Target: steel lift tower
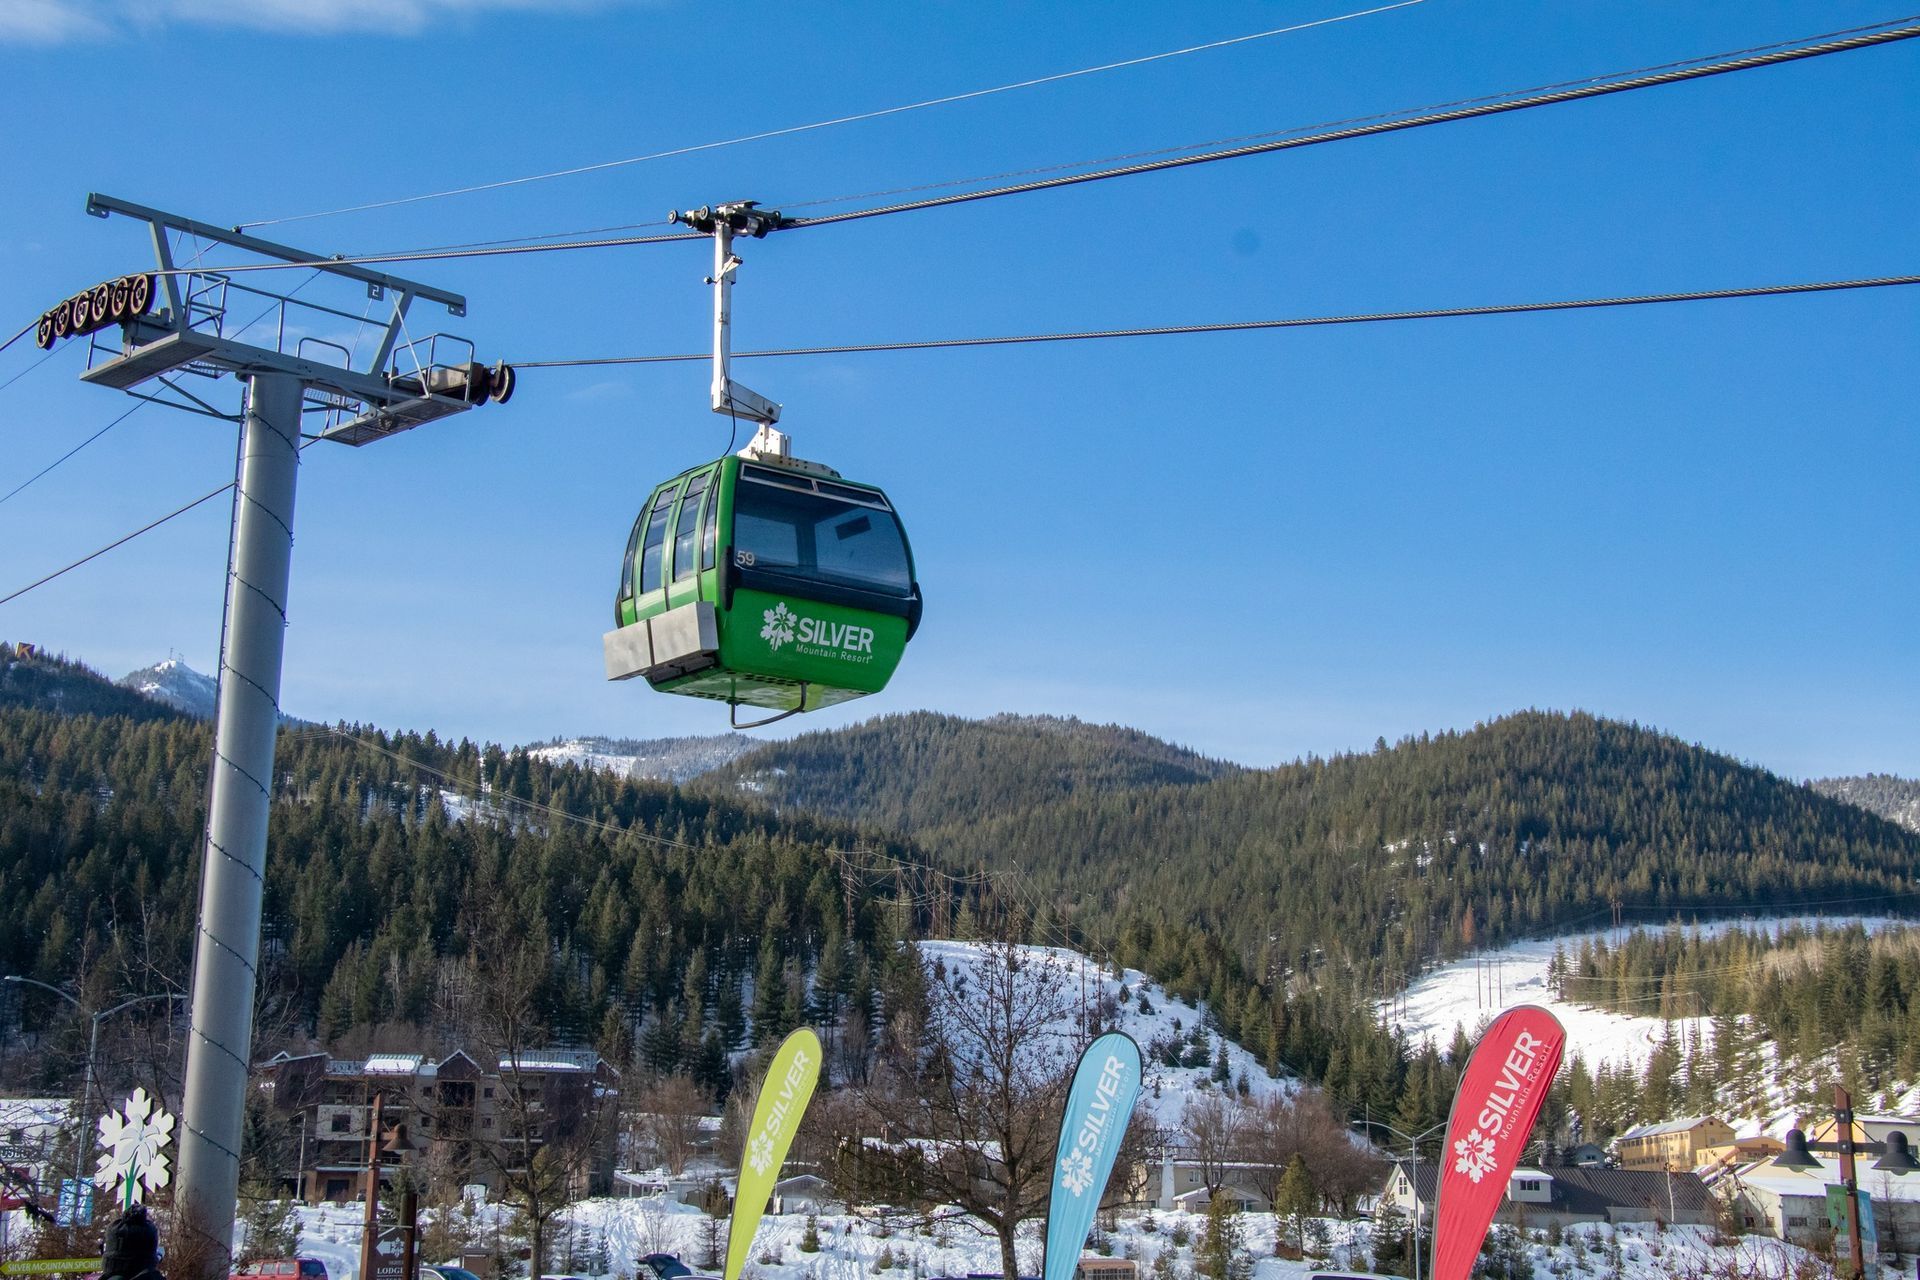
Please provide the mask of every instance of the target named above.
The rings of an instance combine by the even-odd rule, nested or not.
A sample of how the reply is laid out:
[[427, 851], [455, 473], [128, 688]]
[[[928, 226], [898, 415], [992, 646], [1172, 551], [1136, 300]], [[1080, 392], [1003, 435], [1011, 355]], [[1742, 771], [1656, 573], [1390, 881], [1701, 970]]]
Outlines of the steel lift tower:
[[[471, 342], [438, 333], [415, 342], [406, 331], [407, 312], [417, 299], [442, 305], [454, 316], [466, 315], [461, 295], [96, 193], [86, 206], [94, 216], [122, 215], [148, 223], [158, 270], [98, 285], [48, 311], [39, 328], [40, 346], [92, 333], [84, 381], [239, 424], [240, 436], [194, 967], [176, 1201], [178, 1222], [197, 1238], [176, 1238], [175, 1252], [199, 1280], [228, 1275], [249, 1067], [269, 811], [272, 795], [298, 462], [305, 441], [328, 440], [358, 446], [511, 394], [513, 370], [474, 363]], [[254, 275], [176, 267], [174, 237], [218, 245], [357, 283], [372, 303], [386, 302], [384, 332], [363, 364], [340, 344], [289, 331], [288, 314], [361, 324], [367, 317], [239, 282]], [[241, 412], [223, 411], [217, 382], [230, 374], [244, 386]], [[266, 305], [257, 318], [242, 324], [229, 310]]]

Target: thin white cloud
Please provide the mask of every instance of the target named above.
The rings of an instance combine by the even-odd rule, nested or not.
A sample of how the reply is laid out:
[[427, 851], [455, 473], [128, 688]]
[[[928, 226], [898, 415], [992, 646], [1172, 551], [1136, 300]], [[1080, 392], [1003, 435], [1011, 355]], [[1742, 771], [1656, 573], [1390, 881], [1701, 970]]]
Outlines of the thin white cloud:
[[622, 381], [598, 381], [569, 393], [566, 398], [575, 402], [606, 402], [630, 398], [632, 391], [630, 386]]
[[0, 43], [55, 44], [80, 39], [98, 38], [110, 29], [98, 16], [98, 7], [86, 4], [84, 0], [4, 0], [0, 5]]
[[52, 44], [100, 39], [131, 30], [152, 30], [181, 26], [226, 27], [291, 34], [322, 35], [368, 32], [395, 35], [419, 34], [445, 24], [489, 13], [515, 12], [537, 14], [576, 15], [622, 6], [633, 0], [0, 0], [0, 43]]

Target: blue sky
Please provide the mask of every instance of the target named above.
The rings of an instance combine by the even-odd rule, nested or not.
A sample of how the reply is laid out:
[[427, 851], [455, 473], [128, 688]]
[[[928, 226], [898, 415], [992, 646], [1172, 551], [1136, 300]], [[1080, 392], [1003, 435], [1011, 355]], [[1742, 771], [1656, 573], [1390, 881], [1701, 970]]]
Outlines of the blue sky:
[[[784, 404], [796, 451], [887, 487], [907, 520], [928, 602], [926, 624], [887, 693], [795, 724], [814, 728], [899, 709], [1047, 712], [1121, 722], [1256, 765], [1478, 722], [1524, 707], [1581, 708], [1657, 726], [1793, 776], [1920, 769], [1920, 451], [1911, 375], [1920, 347], [1920, 289], [1667, 308], [1025, 348], [750, 362], [742, 380]], [[775, 237], [748, 245], [736, 303], [740, 348], [1267, 318], [1912, 273], [1920, 263], [1920, 41], [1775, 69], [1335, 146]], [[1023, 80], [1351, 12], [1363, 3], [694, 5], [470, 0], [103, 3], [33, 0], [0, 17], [7, 195], [0, 202], [0, 328], [8, 333], [78, 287], [150, 262], [138, 224], [83, 215], [93, 189], [229, 225], [662, 150]], [[362, 450], [315, 446], [302, 469], [283, 703], [296, 714], [516, 742], [584, 732], [644, 736], [724, 728], [718, 707], [602, 680], [600, 648], [627, 528], [651, 483], [725, 447], [729, 426], [707, 411], [705, 367], [529, 371], [516, 398]], [[1353, 21], [883, 119], [491, 192], [277, 226], [262, 232], [327, 253], [378, 250], [651, 221], [673, 208], [738, 197], [779, 206], [1198, 143], [1730, 51], [1898, 16], [1872, 4], [1423, 3]], [[676, 245], [394, 268], [470, 296], [466, 333], [489, 361], [698, 350], [709, 340], [705, 246]], [[40, 640], [117, 675], [173, 651], [214, 670], [228, 512], [218, 501], [0, 610], [0, 638]], [[229, 478], [234, 434], [222, 423], [147, 407], [0, 509], [0, 595]], [[77, 345], [0, 391], [0, 492], [59, 455], [132, 403], [80, 382]], [[41, 359], [26, 342], [0, 355], [0, 383]]]

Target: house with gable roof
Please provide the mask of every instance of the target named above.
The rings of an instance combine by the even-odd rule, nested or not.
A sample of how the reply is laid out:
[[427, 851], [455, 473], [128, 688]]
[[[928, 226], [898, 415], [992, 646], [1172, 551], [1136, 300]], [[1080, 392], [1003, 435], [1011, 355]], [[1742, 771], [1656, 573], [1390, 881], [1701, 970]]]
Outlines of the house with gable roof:
[[[1719, 1217], [1719, 1206], [1703, 1181], [1696, 1174], [1622, 1170], [1586, 1166], [1519, 1167], [1511, 1174], [1506, 1193], [1495, 1215], [1495, 1222], [1538, 1227], [1584, 1223], [1649, 1223], [1712, 1225]], [[1415, 1169], [1405, 1160], [1396, 1162], [1376, 1203], [1376, 1211], [1390, 1205], [1409, 1218], [1430, 1224], [1442, 1166], [1422, 1160]]]
[[1660, 1123], [1636, 1126], [1614, 1140], [1619, 1163], [1623, 1170], [1682, 1171], [1694, 1168], [1704, 1150], [1732, 1143], [1735, 1135], [1731, 1127], [1712, 1116], [1694, 1116]]

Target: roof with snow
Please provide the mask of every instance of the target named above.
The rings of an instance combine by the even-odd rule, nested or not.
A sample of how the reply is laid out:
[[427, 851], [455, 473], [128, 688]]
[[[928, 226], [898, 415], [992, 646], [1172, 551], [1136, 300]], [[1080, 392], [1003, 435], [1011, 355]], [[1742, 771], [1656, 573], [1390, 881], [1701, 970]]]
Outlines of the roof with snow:
[[777, 1191], [788, 1192], [803, 1191], [825, 1187], [829, 1185], [823, 1177], [810, 1173], [801, 1173], [775, 1183], [773, 1188]]
[[72, 1103], [61, 1099], [25, 1098], [0, 1099], [0, 1130], [65, 1126]]
[[[1560, 1165], [1516, 1170], [1515, 1176], [1547, 1177], [1552, 1184], [1551, 1210], [1572, 1215], [1606, 1218], [1612, 1209], [1642, 1210], [1650, 1208], [1664, 1212], [1696, 1214], [1713, 1211], [1716, 1203], [1706, 1185], [1693, 1173], [1668, 1174], [1656, 1171], [1623, 1170]], [[1421, 1203], [1431, 1205], [1437, 1189], [1438, 1163], [1424, 1160], [1418, 1166], [1416, 1192]], [[1404, 1169], [1407, 1161], [1395, 1161], [1396, 1168]]]
[[[1838, 1158], [1811, 1152], [1821, 1167], [1804, 1171], [1779, 1167], [1769, 1160], [1744, 1167], [1737, 1174], [1738, 1183], [1745, 1188], [1763, 1189], [1781, 1197], [1806, 1197], [1824, 1200], [1827, 1186], [1842, 1182]], [[1877, 1201], [1920, 1202], [1920, 1173], [1897, 1174], [1886, 1171], [1874, 1171], [1870, 1162], [1862, 1157], [1857, 1184]]]
[[600, 1064], [600, 1056], [593, 1050], [538, 1049], [503, 1055], [499, 1059], [500, 1070], [545, 1071], [590, 1071]]
[[1704, 1115], [1683, 1118], [1654, 1124], [1636, 1126], [1619, 1135], [1620, 1141], [1677, 1133], [1683, 1133], [1707, 1123], [1721, 1123], [1714, 1117]]

